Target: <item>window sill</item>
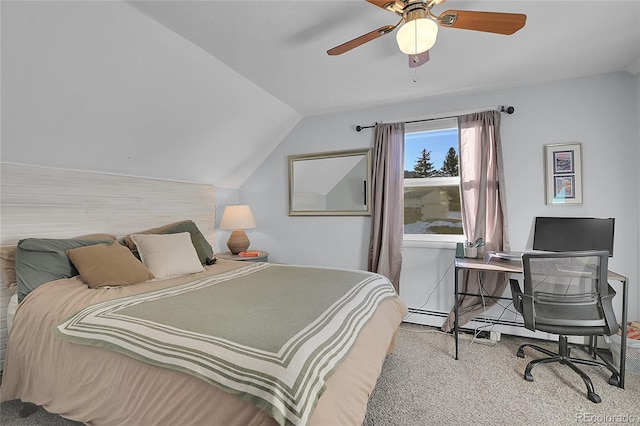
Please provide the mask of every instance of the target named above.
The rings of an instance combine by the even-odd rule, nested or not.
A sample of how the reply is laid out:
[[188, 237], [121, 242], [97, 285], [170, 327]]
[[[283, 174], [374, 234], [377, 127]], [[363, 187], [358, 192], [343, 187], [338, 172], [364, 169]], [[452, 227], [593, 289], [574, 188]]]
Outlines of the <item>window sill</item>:
[[460, 235], [460, 236], [429, 235], [427, 238], [426, 234], [424, 237], [420, 236], [405, 236], [403, 242], [403, 247], [418, 248], [441, 249], [448, 249], [455, 250], [457, 242], [464, 242], [465, 240], [464, 236]]

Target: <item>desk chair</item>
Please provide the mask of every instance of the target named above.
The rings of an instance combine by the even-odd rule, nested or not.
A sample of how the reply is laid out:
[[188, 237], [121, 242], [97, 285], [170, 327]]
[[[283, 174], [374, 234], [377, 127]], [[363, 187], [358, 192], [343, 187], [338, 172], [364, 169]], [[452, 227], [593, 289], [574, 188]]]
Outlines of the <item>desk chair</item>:
[[[559, 335], [559, 347], [558, 354], [533, 344], [522, 344], [518, 350], [517, 356], [524, 359], [524, 348], [529, 347], [549, 356], [531, 361], [527, 366], [524, 375], [524, 380], [533, 381], [531, 370], [538, 364], [557, 362], [568, 366], [580, 375], [586, 386], [588, 399], [597, 404], [602, 400], [595, 392], [591, 379], [577, 364], [603, 366], [613, 372], [608, 384], [618, 385], [620, 377], [618, 373], [609, 362], [596, 361], [596, 355], [601, 356], [594, 349], [594, 336], [615, 334], [618, 328], [611, 302], [616, 293], [607, 282], [608, 264], [608, 251], [584, 251], [578, 252], [543, 253], [527, 253], [523, 255], [524, 292], [521, 288], [518, 280], [510, 279], [514, 307], [523, 316], [525, 327], [533, 331], [538, 330]], [[590, 336], [590, 354], [593, 359], [583, 359], [571, 357], [570, 348], [567, 343], [568, 336]]]

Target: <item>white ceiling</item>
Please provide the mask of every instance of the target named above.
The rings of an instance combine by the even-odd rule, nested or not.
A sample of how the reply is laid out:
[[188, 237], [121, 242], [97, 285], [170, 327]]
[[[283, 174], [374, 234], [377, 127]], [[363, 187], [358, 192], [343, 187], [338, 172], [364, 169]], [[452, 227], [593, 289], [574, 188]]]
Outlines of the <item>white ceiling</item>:
[[430, 96], [520, 86], [568, 78], [626, 70], [633, 73], [640, 71], [640, 1], [450, 1], [434, 7], [433, 12], [437, 14], [448, 9], [525, 13], [528, 17], [524, 29], [510, 36], [447, 28], [441, 28], [429, 62], [415, 71], [408, 68], [408, 58], [397, 49], [394, 32], [339, 56], [328, 57], [326, 50], [386, 24], [396, 24], [397, 16], [361, 0], [337, 1], [235, 1], [132, 1], [132, 6], [206, 51], [246, 78], [303, 115], [312, 115], [391, 103]]
[[63, 168], [211, 183], [224, 188], [239, 188], [305, 116], [344, 111], [442, 95], [462, 94], [624, 70], [640, 72], [640, 1], [475, 1], [449, 0], [433, 9], [436, 14], [449, 8], [527, 13], [527, 25], [511, 37], [442, 27], [428, 63], [417, 69], [417, 83], [406, 56], [398, 51], [393, 33], [339, 56], [327, 56], [328, 49], [381, 26], [396, 23], [397, 16], [361, 0], [325, 1], [4, 1], [0, 0], [2, 51], [2, 161]]

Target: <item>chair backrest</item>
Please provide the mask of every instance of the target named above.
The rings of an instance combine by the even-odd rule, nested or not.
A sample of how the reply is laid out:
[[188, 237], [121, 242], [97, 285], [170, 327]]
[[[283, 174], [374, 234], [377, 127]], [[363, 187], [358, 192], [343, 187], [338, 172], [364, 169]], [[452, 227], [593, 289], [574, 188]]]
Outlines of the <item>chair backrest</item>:
[[543, 324], [549, 327], [565, 327], [570, 331], [570, 327], [579, 327], [602, 328], [602, 334], [610, 335], [617, 331], [617, 325], [611, 302], [615, 292], [609, 285], [607, 280], [608, 270], [608, 251], [575, 251], [573, 252], [543, 253], [526, 253], [522, 256], [524, 280], [524, 288], [522, 300], [522, 314], [527, 328], [538, 329], [535, 324]]

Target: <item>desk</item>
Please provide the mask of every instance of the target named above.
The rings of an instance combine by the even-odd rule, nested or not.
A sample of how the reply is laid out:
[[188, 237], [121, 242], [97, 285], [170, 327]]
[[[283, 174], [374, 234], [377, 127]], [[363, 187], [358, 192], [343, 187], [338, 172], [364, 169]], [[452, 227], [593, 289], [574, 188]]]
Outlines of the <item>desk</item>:
[[[455, 258], [455, 265], [454, 322], [455, 359], [458, 359], [459, 346], [458, 301], [458, 296], [463, 295], [480, 296], [479, 294], [467, 293], [459, 293], [459, 275], [462, 270], [470, 270], [491, 272], [514, 273], [523, 273], [522, 263], [518, 261], [507, 261], [493, 258], [488, 264], [484, 259], [462, 258]], [[611, 271], [608, 271], [608, 280], [619, 281], [622, 285], [622, 332], [620, 362], [618, 371], [620, 376], [619, 387], [624, 389], [626, 357], [627, 306], [628, 292], [628, 278]], [[502, 297], [486, 295], [483, 297], [497, 299], [507, 299]]]

